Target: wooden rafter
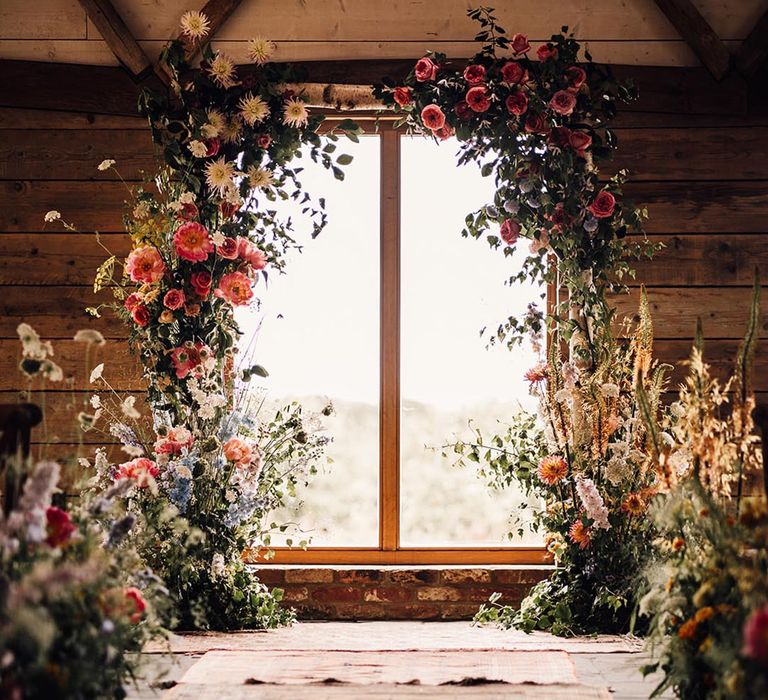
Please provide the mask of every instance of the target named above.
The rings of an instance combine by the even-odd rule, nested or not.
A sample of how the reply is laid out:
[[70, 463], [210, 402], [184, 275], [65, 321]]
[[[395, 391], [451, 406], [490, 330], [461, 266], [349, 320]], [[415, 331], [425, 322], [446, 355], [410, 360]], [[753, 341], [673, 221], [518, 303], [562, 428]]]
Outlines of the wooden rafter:
[[[209, 0], [200, 11], [208, 18], [210, 25], [209, 31], [206, 39], [210, 40], [239, 5], [241, 4], [242, 0]], [[200, 43], [191, 41], [187, 38], [182, 36], [185, 46], [185, 52], [187, 61], [191, 61], [197, 54], [200, 48]]]
[[655, 0], [656, 4], [661, 10], [716, 80], [720, 80], [730, 71], [731, 55], [727, 47], [690, 0]]
[[141, 79], [150, 73], [152, 69], [152, 63], [149, 59], [109, 0], [78, 0], [88, 17], [92, 21], [119, 62], [137, 79]]
[[758, 21], [749, 35], [744, 41], [736, 55], [735, 60], [736, 65], [739, 71], [747, 77], [753, 77], [765, 63], [768, 58], [768, 10]]

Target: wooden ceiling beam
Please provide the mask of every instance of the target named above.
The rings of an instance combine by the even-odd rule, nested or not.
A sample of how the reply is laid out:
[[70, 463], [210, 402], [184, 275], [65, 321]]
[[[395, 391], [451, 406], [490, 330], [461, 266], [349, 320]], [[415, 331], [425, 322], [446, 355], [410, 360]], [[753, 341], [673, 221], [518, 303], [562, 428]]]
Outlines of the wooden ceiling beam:
[[124, 22], [109, 0], [77, 0], [96, 27], [114, 55], [125, 69], [136, 79], [141, 79], [152, 71], [153, 65]]
[[758, 21], [752, 31], [744, 41], [736, 54], [735, 61], [736, 66], [741, 73], [747, 77], [751, 77], [755, 75], [766, 62], [768, 58], [768, 10]]
[[654, 0], [657, 5], [707, 69], [716, 80], [722, 80], [730, 71], [731, 57], [730, 51], [690, 0]]

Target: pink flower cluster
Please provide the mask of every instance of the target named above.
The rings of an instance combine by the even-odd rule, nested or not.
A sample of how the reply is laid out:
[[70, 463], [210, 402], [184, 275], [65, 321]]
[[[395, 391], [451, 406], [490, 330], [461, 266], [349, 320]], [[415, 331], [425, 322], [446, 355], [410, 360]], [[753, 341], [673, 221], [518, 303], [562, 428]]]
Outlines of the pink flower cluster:
[[129, 479], [135, 481], [138, 488], [146, 488], [149, 484], [151, 480], [158, 476], [159, 472], [159, 468], [155, 462], [145, 457], [140, 457], [118, 466], [117, 479]]
[[158, 438], [154, 445], [155, 452], [158, 454], [173, 455], [180, 455], [184, 449], [188, 449], [194, 443], [194, 437], [190, 430], [183, 427], [169, 428], [165, 435]]
[[231, 437], [223, 446], [223, 451], [226, 459], [238, 467], [246, 467], [251, 464], [253, 457], [253, 451], [251, 446], [245, 441], [237, 437]]
[[203, 364], [211, 355], [211, 351], [209, 347], [200, 341], [195, 342], [187, 341], [181, 346], [174, 349], [171, 353], [171, 360], [173, 364], [177, 378], [184, 379], [191, 373], [195, 376], [200, 376]]

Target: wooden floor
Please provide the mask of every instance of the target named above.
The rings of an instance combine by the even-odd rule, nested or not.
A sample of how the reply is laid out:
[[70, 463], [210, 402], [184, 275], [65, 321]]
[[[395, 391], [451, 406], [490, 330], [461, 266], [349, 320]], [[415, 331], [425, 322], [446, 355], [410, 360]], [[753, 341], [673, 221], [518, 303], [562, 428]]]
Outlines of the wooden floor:
[[648, 697], [658, 681], [642, 678], [637, 668], [645, 661], [639, 642], [633, 638], [606, 636], [565, 640], [541, 633], [526, 635], [521, 632], [472, 627], [467, 623], [373, 622], [365, 623], [310, 622], [271, 632], [179, 635], [171, 638], [169, 657], [159, 646], [147, 649], [147, 678], [128, 695], [135, 700], [161, 697], [170, 700], [258, 700], [347, 700], [354, 698], [413, 700], [420, 698], [526, 698], [581, 700], [638, 700]]

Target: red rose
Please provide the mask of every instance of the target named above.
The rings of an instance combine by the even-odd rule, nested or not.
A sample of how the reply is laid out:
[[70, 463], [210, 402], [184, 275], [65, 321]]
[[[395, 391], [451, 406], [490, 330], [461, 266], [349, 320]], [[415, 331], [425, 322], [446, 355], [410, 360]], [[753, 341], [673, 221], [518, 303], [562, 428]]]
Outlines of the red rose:
[[143, 328], [147, 326], [149, 322], [150, 318], [150, 314], [148, 308], [143, 304], [139, 304], [132, 310], [131, 314], [134, 321], [137, 325]]
[[239, 205], [237, 204], [225, 201], [221, 201], [219, 207], [221, 214], [224, 219], [228, 219], [232, 217], [236, 213], [239, 211]]
[[267, 134], [262, 134], [257, 137], [256, 142], [259, 147], [263, 149], [267, 149], [271, 145], [272, 141], [272, 137]]
[[474, 64], [470, 64], [464, 71], [463, 75], [468, 84], [472, 86], [479, 85], [485, 81], [486, 75], [486, 69], [482, 65]]
[[421, 118], [424, 125], [433, 131], [444, 126], [445, 122], [445, 115], [439, 106], [435, 104], [425, 106], [421, 113]]
[[507, 97], [505, 102], [508, 112], [519, 117], [526, 112], [528, 108], [528, 97], [524, 92], [517, 90]]
[[530, 45], [527, 36], [519, 33], [514, 35], [511, 41], [511, 47], [514, 53], [518, 55], [527, 53], [530, 49]]
[[75, 525], [71, 522], [69, 514], [65, 511], [55, 506], [49, 506], [46, 511], [46, 530], [47, 536], [45, 541], [51, 547], [58, 547], [66, 543], [77, 529]]
[[183, 306], [185, 302], [185, 297], [184, 292], [180, 289], [170, 289], [165, 295], [163, 299], [163, 303], [165, 307], [172, 310], [176, 310]]
[[213, 138], [205, 141], [206, 149], [206, 157], [213, 157], [217, 155], [220, 149], [221, 143], [218, 138]]
[[125, 299], [124, 304], [125, 308], [130, 312], [132, 312], [136, 306], [142, 303], [142, 297], [136, 293], [132, 293]]
[[576, 104], [576, 96], [571, 92], [564, 90], [560, 90], [555, 93], [551, 99], [549, 105], [556, 113], [565, 116], [571, 115]]
[[181, 209], [177, 212], [177, 216], [181, 219], [185, 221], [191, 221], [195, 220], [198, 216], [199, 212], [198, 207], [193, 202], [183, 203]]
[[238, 243], [236, 239], [227, 236], [222, 243], [222, 244], [216, 247], [216, 251], [219, 256], [226, 259], [233, 260], [238, 257]]
[[538, 48], [537, 53], [538, 58], [542, 62], [551, 59], [555, 60], [558, 56], [558, 51], [557, 47], [551, 44], [543, 44]]
[[585, 158], [588, 150], [592, 142], [592, 138], [588, 133], [580, 131], [572, 131], [570, 138], [570, 145], [579, 156]]
[[520, 224], [518, 222], [511, 219], [507, 219], [501, 224], [500, 231], [501, 238], [510, 246], [515, 244], [519, 236], [521, 228]]
[[397, 87], [394, 91], [394, 100], [399, 106], [404, 107], [412, 102], [412, 96], [410, 88], [406, 87]]
[[438, 67], [430, 58], [425, 57], [420, 59], [417, 62], [414, 70], [417, 81], [424, 82], [434, 80], [438, 71]]
[[597, 195], [593, 202], [589, 205], [588, 210], [597, 218], [609, 218], [614, 212], [616, 201], [614, 195], [606, 190], [601, 190]]
[[553, 127], [550, 133], [550, 138], [552, 142], [560, 148], [564, 148], [570, 145], [571, 130], [566, 127], [560, 126]]
[[546, 134], [550, 131], [545, 115], [542, 113], [536, 115], [532, 114], [528, 114], [524, 127], [525, 131], [529, 133]]
[[123, 591], [129, 608], [128, 612], [131, 623], [136, 624], [142, 619], [147, 606], [140, 591], [134, 587], [128, 587]]
[[466, 102], [462, 100], [454, 106], [454, 111], [458, 118], [462, 121], [468, 121], [472, 118], [473, 112], [469, 107], [469, 106]]
[[490, 106], [490, 100], [488, 96], [487, 88], [483, 86], [477, 86], [469, 89], [465, 97], [467, 105], [475, 112], [484, 112], [488, 110]]
[[554, 228], [561, 231], [563, 227], [571, 224], [573, 220], [571, 216], [565, 212], [564, 208], [562, 203], [558, 203], [555, 208], [552, 214], [546, 217], [552, 222]]
[[202, 298], [207, 298], [211, 290], [212, 282], [212, 277], [210, 272], [203, 270], [203, 271], [192, 273], [190, 279], [190, 283], [195, 293]]
[[446, 140], [454, 135], [455, 131], [450, 125], [446, 124], [444, 126], [438, 129], [434, 130], [434, 134], [438, 139], [442, 140]]
[[518, 84], [527, 80], [527, 71], [518, 61], [508, 61], [502, 66], [501, 71], [502, 79], [507, 83], [511, 85]]
[[565, 73], [570, 83], [570, 90], [574, 91], [574, 92], [579, 90], [586, 80], [587, 75], [585, 70], [582, 68], [577, 66], [573, 66], [565, 70]]

